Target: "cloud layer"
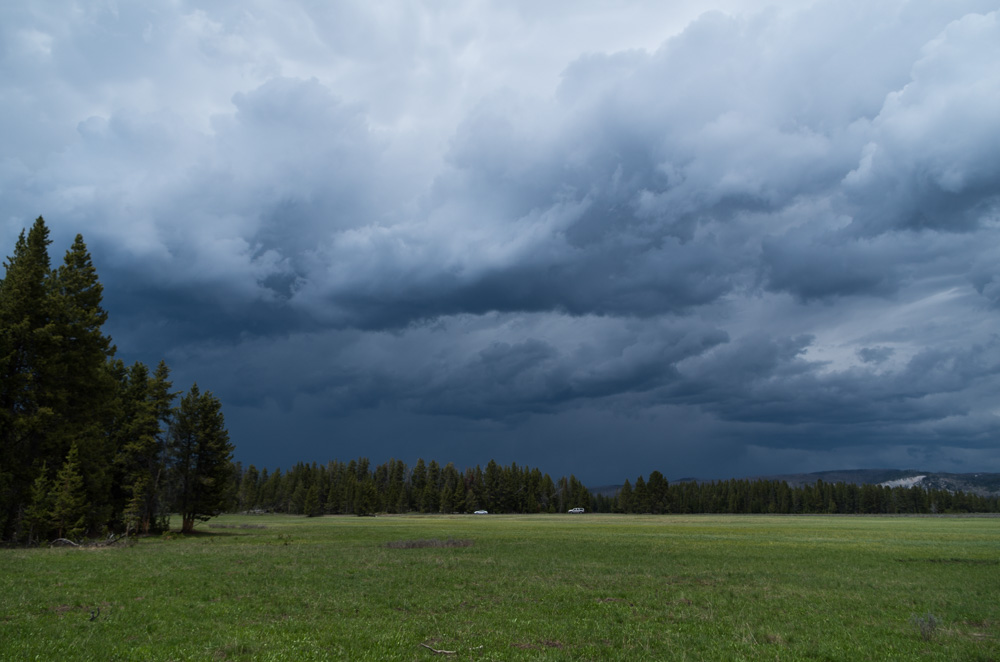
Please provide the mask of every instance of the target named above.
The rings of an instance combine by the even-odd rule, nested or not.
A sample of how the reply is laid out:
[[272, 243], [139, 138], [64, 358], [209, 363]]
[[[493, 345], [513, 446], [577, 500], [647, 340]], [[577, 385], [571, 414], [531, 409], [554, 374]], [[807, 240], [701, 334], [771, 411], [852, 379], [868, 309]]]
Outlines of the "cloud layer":
[[0, 157], [0, 233], [7, 245], [40, 212], [49, 221], [58, 247], [83, 231], [104, 281], [113, 335], [126, 359], [169, 360], [182, 387], [193, 378], [222, 396], [242, 460], [266, 465], [355, 456], [542, 463], [599, 483], [659, 468], [669, 475], [722, 476], [877, 465], [1000, 471], [996, 445], [1000, 358], [995, 329], [1000, 296], [1000, 16], [994, 2], [723, 3], [703, 14], [704, 3], [483, 3], [339, 3], [335, 8], [259, 0], [205, 8], [186, 3], [73, 4], [0, 9], [0, 124], [9, 144]]

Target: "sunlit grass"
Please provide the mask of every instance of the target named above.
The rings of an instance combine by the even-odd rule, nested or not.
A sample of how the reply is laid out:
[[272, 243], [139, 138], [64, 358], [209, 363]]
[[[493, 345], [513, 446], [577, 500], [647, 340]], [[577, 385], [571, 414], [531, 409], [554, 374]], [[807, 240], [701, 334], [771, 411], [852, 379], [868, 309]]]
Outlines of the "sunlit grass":
[[[148, 538], [132, 548], [7, 550], [0, 552], [0, 659], [254, 660], [431, 659], [436, 651], [455, 651], [451, 659], [684, 659], [1000, 660], [1000, 519], [702, 516], [491, 516], [411, 516], [371, 518], [225, 517], [195, 536]], [[458, 540], [461, 545], [399, 543]]]

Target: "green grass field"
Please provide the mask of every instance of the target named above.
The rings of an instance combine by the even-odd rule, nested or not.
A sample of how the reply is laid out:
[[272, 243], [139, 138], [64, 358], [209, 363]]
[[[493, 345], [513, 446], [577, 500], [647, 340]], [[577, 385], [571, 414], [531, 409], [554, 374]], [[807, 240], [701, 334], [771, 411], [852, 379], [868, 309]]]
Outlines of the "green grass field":
[[224, 516], [201, 528], [198, 535], [148, 538], [129, 548], [0, 550], [0, 660], [399, 660], [460, 659], [493, 660], [1000, 660], [1000, 519], [706, 516], [488, 516], [302, 517], [283, 516]]

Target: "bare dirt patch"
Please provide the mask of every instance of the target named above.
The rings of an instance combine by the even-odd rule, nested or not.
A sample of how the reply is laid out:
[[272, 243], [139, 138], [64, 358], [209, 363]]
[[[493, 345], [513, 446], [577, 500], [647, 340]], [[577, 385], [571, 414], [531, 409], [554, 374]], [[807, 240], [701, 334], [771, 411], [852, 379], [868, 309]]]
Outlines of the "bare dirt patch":
[[474, 544], [472, 540], [464, 539], [448, 539], [444, 540], [436, 539], [423, 539], [421, 540], [410, 540], [392, 541], [385, 543], [385, 547], [392, 549], [444, 548], [459, 548], [470, 547]]

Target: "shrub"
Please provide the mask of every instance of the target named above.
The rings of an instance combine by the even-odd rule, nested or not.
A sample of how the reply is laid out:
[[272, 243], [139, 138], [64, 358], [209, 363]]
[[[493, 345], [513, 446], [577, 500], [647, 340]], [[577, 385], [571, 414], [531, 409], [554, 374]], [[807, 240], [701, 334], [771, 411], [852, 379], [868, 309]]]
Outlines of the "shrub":
[[941, 622], [931, 613], [929, 612], [923, 616], [912, 616], [911, 622], [917, 630], [924, 641], [930, 641]]

